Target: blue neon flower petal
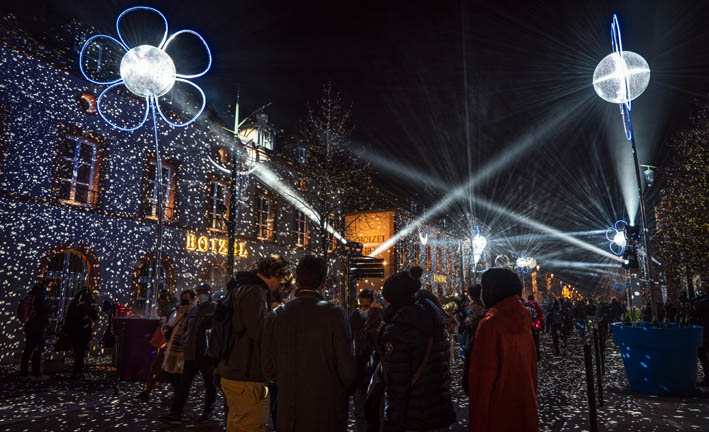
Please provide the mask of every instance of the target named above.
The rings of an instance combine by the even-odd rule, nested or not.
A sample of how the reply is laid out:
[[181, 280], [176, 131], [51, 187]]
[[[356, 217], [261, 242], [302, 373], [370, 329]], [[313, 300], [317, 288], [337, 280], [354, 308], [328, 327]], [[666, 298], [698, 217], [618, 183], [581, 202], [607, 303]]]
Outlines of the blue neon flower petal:
[[123, 45], [129, 49], [130, 49], [130, 45], [125, 41], [121, 33], [120, 28], [120, 22], [123, 17], [127, 14], [134, 11], [139, 10], [145, 10], [157, 13], [162, 19], [164, 23], [165, 27], [164, 33], [162, 38], [159, 44], [154, 45], [161, 49], [166, 41], [168, 33], [168, 23], [166, 18], [161, 12], [156, 9], [150, 7], [142, 6], [136, 6], [125, 10], [119, 15], [116, 21], [116, 30], [119, 38]]
[[[97, 100], [97, 110], [99, 114], [108, 124], [117, 129], [125, 131], [134, 131], [138, 129], [143, 126], [147, 119], [149, 108], [148, 99], [146, 96], [145, 103], [145, 112], [143, 116], [141, 121], [137, 125], [133, 126], [122, 126], [110, 120], [108, 116], [103, 111], [101, 107], [101, 103], [103, 99], [107, 92], [116, 87], [121, 86], [125, 86], [122, 80], [117, 83], [111, 85], [104, 89], [100, 94]], [[131, 93], [126, 87], [124, 92]]]
[[160, 106], [160, 98], [155, 98], [155, 103], [158, 112], [165, 122], [169, 124], [174, 127], [185, 127], [195, 121], [203, 111], [206, 105], [206, 97], [204, 93], [200, 87], [188, 80], [180, 78], [176, 78], [175, 85], [171, 91], [175, 91], [175, 87], [177, 87], [178, 83], [184, 83], [192, 86], [197, 89], [202, 99], [201, 105], [199, 109], [196, 114], [192, 116], [185, 122], [174, 122], [169, 119], [162, 110]]
[[125, 52], [123, 54], [129, 50], [124, 44], [112, 37], [107, 35], [100, 34], [92, 36], [86, 40], [82, 47], [80, 51], [79, 61], [79, 65], [80, 71], [85, 78], [89, 81], [95, 84], [103, 85], [107, 85], [114, 84], [120, 81], [122, 79], [120, 77], [114, 80], [106, 81], [97, 80], [90, 77], [88, 73], [84, 68], [84, 58], [86, 54], [86, 50], [91, 42], [101, 38], [107, 39], [112, 42], [116, 44], [116, 46], [123, 50]]
[[185, 29], [177, 32], [170, 36], [161, 49], [166, 52], [169, 44], [179, 35], [184, 34], [189, 34], [193, 35], [198, 38], [205, 48], [207, 53], [208, 63], [206, 67], [200, 72], [196, 74], [183, 74], [177, 73], [176, 76], [180, 78], [197, 78], [207, 73], [211, 66], [212, 62], [211, 52], [206, 42], [201, 35], [194, 31], [189, 29]]

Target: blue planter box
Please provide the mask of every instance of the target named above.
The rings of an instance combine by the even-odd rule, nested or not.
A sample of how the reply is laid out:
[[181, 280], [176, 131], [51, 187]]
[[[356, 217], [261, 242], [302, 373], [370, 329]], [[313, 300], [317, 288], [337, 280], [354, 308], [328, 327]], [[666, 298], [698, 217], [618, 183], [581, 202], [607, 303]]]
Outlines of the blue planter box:
[[620, 323], [615, 323], [611, 326], [614, 339], [620, 348], [625, 370], [631, 390], [638, 393], [667, 396], [684, 396], [693, 394], [696, 389], [697, 361], [697, 349], [703, 344], [703, 327], [680, 328], [678, 324], [671, 323], [669, 328], [655, 328], [648, 322], [641, 322], [631, 326], [625, 326]]

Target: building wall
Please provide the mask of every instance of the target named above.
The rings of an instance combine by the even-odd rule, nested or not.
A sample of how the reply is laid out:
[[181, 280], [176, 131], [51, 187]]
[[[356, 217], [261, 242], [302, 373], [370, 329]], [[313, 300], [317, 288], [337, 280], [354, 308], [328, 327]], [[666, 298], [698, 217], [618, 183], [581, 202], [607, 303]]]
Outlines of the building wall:
[[[0, 334], [0, 361], [9, 359], [9, 351], [20, 349], [23, 333], [14, 315], [18, 304], [34, 283], [47, 276], [47, 264], [54, 253], [65, 250], [74, 250], [88, 261], [87, 286], [98, 291], [100, 302], [108, 298], [130, 305], [139, 266], [154, 254], [156, 239], [156, 221], [144, 216], [146, 199], [145, 179], [148, 162], [155, 153], [151, 121], [135, 132], [126, 132], [111, 128], [97, 114], [86, 112], [77, 101], [83, 93], [98, 95], [101, 89], [80, 77], [77, 71], [68, 71], [0, 41], [0, 131], [0, 306], [3, 330]], [[208, 278], [209, 269], [215, 266], [225, 268], [227, 257], [216, 248], [190, 247], [189, 238], [226, 239], [226, 232], [208, 229], [205, 215], [208, 183], [215, 178], [228, 183], [228, 177], [208, 160], [218, 147], [230, 148], [230, 138], [221, 135], [221, 125], [202, 120], [185, 128], [175, 129], [158, 119], [160, 150], [163, 161], [173, 163], [177, 167], [174, 218], [165, 223], [163, 241], [163, 263], [168, 270], [167, 287], [176, 292], [189, 288]], [[244, 187], [239, 220], [238, 241], [241, 253], [236, 256], [236, 270], [249, 269], [258, 259], [277, 253], [294, 262], [308, 251], [308, 247], [295, 247], [295, 209], [280, 198], [269, 186], [252, 177]], [[61, 142], [67, 134], [83, 137], [98, 143], [98, 198], [94, 207], [81, 206], [57, 199], [57, 168]], [[272, 197], [276, 205], [275, 234], [272, 240], [256, 239], [256, 214], [254, 205], [258, 190]], [[299, 176], [286, 166], [273, 162], [264, 162], [285, 183], [297, 188]], [[133, 104], [134, 100], [126, 97], [122, 103]]]

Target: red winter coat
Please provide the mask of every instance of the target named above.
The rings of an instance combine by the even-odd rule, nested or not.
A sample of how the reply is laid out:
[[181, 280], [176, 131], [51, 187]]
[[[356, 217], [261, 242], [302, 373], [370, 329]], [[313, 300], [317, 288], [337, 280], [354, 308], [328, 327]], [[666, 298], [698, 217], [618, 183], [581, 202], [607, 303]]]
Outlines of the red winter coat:
[[489, 309], [477, 328], [470, 362], [469, 377], [470, 401], [470, 432], [536, 432], [538, 428], [538, 410], [536, 397], [538, 372], [535, 345], [531, 329], [530, 312], [521, 304], [519, 296], [514, 295], [499, 302]]

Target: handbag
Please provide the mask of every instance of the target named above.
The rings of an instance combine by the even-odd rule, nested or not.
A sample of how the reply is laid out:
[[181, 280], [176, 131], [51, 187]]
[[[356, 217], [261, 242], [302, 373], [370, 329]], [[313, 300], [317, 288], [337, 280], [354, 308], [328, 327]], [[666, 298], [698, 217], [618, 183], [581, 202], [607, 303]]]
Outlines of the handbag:
[[160, 326], [158, 326], [152, 336], [150, 340], [150, 345], [158, 349], [162, 348], [167, 342], [168, 338], [164, 335]]

